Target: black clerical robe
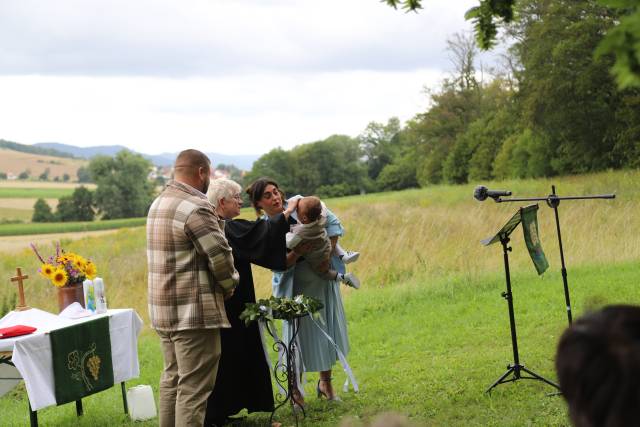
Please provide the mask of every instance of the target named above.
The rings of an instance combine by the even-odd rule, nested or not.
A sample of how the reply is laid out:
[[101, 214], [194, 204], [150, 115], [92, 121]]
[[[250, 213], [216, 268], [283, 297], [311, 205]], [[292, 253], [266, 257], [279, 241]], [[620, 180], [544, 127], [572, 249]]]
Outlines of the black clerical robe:
[[255, 221], [237, 220], [225, 221], [225, 234], [233, 252], [235, 266], [240, 276], [240, 281], [233, 296], [225, 302], [226, 313], [232, 327], [228, 329], [221, 329], [221, 342], [222, 352], [218, 368], [215, 386], [208, 400], [205, 425], [220, 424], [228, 417], [246, 408], [249, 412], [262, 411], [271, 412], [274, 406], [271, 378], [271, 369], [266, 360], [257, 321], [247, 326], [238, 318], [247, 302], [256, 303], [251, 267], [251, 263], [273, 270], [286, 270], [286, 247], [285, 236], [289, 229], [289, 225], [284, 216], [281, 214], [269, 219]]

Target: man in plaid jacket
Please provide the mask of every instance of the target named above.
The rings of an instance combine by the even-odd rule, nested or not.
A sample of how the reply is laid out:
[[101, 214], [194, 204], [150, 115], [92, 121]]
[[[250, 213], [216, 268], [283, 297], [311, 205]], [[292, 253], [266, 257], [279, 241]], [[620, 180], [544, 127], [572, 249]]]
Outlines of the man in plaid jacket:
[[223, 226], [205, 195], [210, 179], [210, 162], [206, 155], [196, 150], [185, 150], [178, 155], [174, 167], [174, 180], [170, 182], [152, 204], [147, 219], [148, 299], [151, 324], [160, 338], [164, 359], [164, 368], [160, 382], [160, 426], [202, 426], [208, 397], [214, 386], [221, 349], [219, 328], [230, 328], [223, 302], [232, 295], [240, 277], [234, 267], [231, 250], [224, 235]]

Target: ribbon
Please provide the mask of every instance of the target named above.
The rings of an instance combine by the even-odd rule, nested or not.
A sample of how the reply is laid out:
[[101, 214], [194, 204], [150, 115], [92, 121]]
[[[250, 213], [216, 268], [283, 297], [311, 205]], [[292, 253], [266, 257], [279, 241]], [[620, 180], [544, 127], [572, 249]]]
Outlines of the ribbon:
[[315, 326], [319, 329], [329, 342], [335, 349], [343, 369], [347, 375], [347, 378], [343, 386], [343, 391], [348, 393], [349, 387], [349, 382], [350, 380], [353, 387], [355, 393], [359, 392], [359, 387], [355, 377], [351, 368], [347, 361], [346, 357], [332, 338], [327, 333], [316, 321], [313, 315], [310, 315], [311, 320]]

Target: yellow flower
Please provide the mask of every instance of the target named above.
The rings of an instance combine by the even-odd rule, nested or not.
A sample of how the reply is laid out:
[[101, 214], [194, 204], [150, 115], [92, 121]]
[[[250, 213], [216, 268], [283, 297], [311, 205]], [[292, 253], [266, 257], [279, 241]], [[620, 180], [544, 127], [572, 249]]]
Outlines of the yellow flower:
[[84, 272], [88, 279], [92, 280], [96, 277], [97, 273], [97, 269], [94, 263], [90, 261], [88, 261], [85, 266]]
[[54, 271], [52, 276], [51, 279], [52, 283], [57, 287], [62, 287], [66, 284], [67, 280], [68, 277], [66, 271], [63, 269], [59, 268]]
[[50, 264], [46, 263], [47, 264], [43, 264], [40, 271], [42, 275], [46, 277], [47, 278], [51, 279], [53, 272], [54, 274], [55, 268], [55, 267]]
[[77, 256], [73, 261], [76, 268], [81, 271], [84, 271], [86, 267], [87, 263], [87, 261], [83, 258], [81, 256]]

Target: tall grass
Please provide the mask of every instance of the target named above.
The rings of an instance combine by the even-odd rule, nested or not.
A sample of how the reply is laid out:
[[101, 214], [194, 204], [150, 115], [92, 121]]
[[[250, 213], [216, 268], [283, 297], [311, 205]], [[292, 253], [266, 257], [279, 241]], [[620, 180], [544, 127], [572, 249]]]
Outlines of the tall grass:
[[[362, 252], [359, 261], [348, 268], [360, 277], [364, 288], [399, 286], [415, 277], [420, 277], [426, 287], [439, 278], [456, 277], [455, 286], [479, 285], [485, 278], [503, 272], [499, 245], [484, 247], [478, 241], [496, 232], [521, 204], [497, 204], [490, 200], [481, 203], [472, 199], [473, 185], [459, 186], [436, 186], [423, 189], [326, 200], [327, 204], [341, 219], [347, 230], [341, 242], [344, 247]], [[580, 265], [617, 263], [640, 260], [640, 190], [637, 185], [640, 180], [640, 171], [618, 171], [549, 180], [518, 180], [486, 183], [489, 187], [510, 189], [518, 197], [548, 195], [554, 182], [560, 195], [577, 195], [616, 192], [615, 200], [562, 201], [559, 208], [565, 256], [571, 283], [571, 269]], [[129, 229], [98, 238], [68, 242], [67, 247], [95, 260], [107, 284], [110, 303], [116, 306], [133, 306], [146, 317], [146, 264], [144, 227]], [[27, 297], [37, 306], [53, 308], [54, 290], [35, 274], [38, 266], [35, 257], [26, 249], [15, 253], [3, 253], [0, 263], [0, 276], [6, 278], [14, 274], [16, 266], [21, 266], [34, 277], [26, 289]], [[560, 271], [559, 255], [553, 211], [542, 203], [538, 212], [541, 242], [550, 264], [550, 271]], [[512, 271], [531, 271], [533, 267], [526, 251], [521, 231], [517, 230], [512, 235]], [[256, 291], [260, 297], [271, 293], [270, 271], [254, 266]], [[0, 296], [13, 291], [9, 285], [0, 288]], [[0, 226], [0, 235], [6, 235], [7, 229], [18, 225]], [[76, 224], [80, 227], [101, 224], [96, 222]], [[252, 217], [248, 209], [243, 211], [243, 217]], [[54, 224], [59, 233], [64, 225]], [[25, 249], [30, 239], [25, 235]], [[353, 292], [345, 288], [346, 295]]]

